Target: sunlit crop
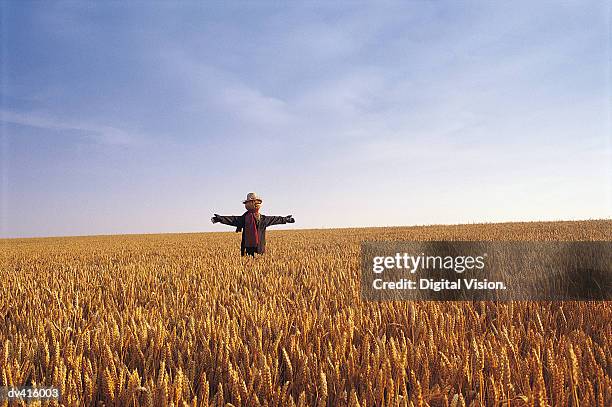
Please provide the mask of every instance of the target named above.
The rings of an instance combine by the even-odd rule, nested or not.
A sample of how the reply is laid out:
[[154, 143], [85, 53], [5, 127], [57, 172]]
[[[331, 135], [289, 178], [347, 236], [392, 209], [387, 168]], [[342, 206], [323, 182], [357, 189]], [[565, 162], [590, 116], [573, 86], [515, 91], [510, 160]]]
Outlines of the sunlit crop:
[[269, 405], [367, 406], [382, 405], [418, 406], [525, 405], [612, 405], [611, 367], [612, 311], [611, 302], [367, 302], [360, 299], [359, 242], [368, 240], [612, 240], [612, 221], [493, 224], [479, 225], [291, 231], [268, 231], [267, 255], [252, 260], [239, 257], [239, 233], [172, 234], [0, 240], [0, 385], [22, 386], [35, 384], [60, 387], [63, 396], [58, 403], [66, 405]]

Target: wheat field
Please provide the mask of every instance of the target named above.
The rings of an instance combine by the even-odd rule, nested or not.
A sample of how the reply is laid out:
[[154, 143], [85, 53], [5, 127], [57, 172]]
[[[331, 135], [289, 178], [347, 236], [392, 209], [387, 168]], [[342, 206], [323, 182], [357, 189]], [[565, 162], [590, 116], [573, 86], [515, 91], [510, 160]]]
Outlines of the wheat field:
[[567, 406], [612, 406], [611, 302], [365, 302], [360, 297], [359, 249], [362, 240], [612, 240], [612, 220], [594, 221], [518, 223], [417, 227], [268, 231], [268, 254], [253, 260], [239, 257], [240, 235], [231, 232], [190, 234], [130, 235], [0, 240], [0, 386], [51, 385], [61, 389], [62, 398], [41, 405], [230, 406]]

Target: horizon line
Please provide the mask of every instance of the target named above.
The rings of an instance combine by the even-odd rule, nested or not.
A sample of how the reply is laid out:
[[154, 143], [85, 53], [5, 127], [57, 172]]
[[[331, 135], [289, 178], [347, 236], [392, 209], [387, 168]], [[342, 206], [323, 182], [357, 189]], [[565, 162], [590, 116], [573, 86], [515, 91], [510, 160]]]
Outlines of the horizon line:
[[[323, 230], [352, 229], [370, 229], [393, 228], [415, 228], [422, 227], [482, 225], [530, 223], [554, 223], [599, 222], [612, 222], [612, 218], [589, 218], [585, 219], [568, 219], [546, 220], [523, 220], [501, 221], [479, 221], [468, 223], [415, 224], [409, 225], [360, 226], [327, 227], [313, 228], [306, 228], [276, 229], [267, 232], [284, 231], [300, 231]], [[132, 233], [100, 234], [70, 235], [29, 236], [17, 237], [0, 237], [0, 241], [11, 240], [55, 239], [70, 238], [75, 238], [127, 236], [147, 236], [187, 234], [202, 234], [237, 233], [234, 231], [226, 231], [196, 231], [158, 232], [142, 233], [136, 232]]]

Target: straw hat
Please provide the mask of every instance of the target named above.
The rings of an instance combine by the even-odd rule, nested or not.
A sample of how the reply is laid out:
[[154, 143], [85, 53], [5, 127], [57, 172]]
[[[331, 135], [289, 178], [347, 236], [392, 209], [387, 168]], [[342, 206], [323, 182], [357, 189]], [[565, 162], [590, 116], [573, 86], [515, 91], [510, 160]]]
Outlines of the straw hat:
[[247, 197], [245, 201], [243, 201], [243, 204], [245, 204], [250, 201], [256, 201], [263, 202], [261, 198], [256, 193], [252, 192], [247, 194]]

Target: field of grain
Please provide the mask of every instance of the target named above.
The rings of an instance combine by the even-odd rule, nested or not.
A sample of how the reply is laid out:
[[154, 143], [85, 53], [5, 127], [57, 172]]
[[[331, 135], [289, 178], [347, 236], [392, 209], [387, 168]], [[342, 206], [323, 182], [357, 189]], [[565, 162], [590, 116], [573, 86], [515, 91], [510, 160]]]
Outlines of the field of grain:
[[612, 240], [612, 221], [583, 221], [577, 222], [485, 224], [449, 226], [288, 231], [268, 231], [268, 254], [248, 262], [239, 256], [240, 234], [222, 233], [103, 236], [89, 237], [0, 240], [0, 386], [43, 385], [61, 387], [63, 405], [125, 405], [344, 406], [405, 405], [424, 406], [612, 405], [611, 302], [364, 302], [360, 297], [359, 248], [363, 240]]

